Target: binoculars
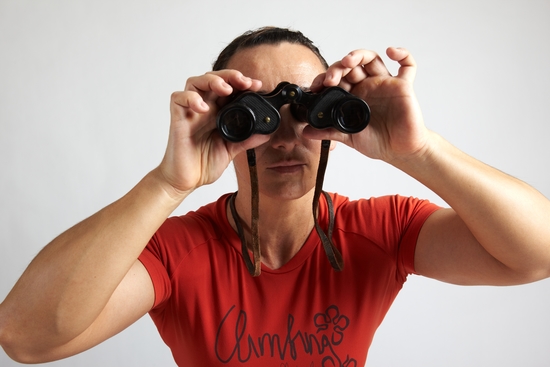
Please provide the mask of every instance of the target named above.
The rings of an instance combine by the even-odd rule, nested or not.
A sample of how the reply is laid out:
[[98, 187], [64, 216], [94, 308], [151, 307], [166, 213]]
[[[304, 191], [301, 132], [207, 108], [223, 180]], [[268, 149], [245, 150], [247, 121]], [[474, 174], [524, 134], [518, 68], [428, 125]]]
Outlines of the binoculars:
[[281, 82], [273, 91], [264, 94], [246, 91], [236, 95], [234, 99], [223, 107], [217, 115], [217, 127], [223, 138], [229, 141], [236, 142], [244, 141], [253, 134], [270, 134], [276, 131], [280, 123], [279, 109], [285, 104], [290, 104], [290, 110], [294, 118], [300, 121], [309, 123], [313, 128], [322, 129], [332, 127], [344, 133], [352, 134], [362, 131], [368, 124], [370, 117], [370, 108], [363, 100], [338, 87], [330, 87], [319, 93], [306, 92], [298, 86], [287, 82]]

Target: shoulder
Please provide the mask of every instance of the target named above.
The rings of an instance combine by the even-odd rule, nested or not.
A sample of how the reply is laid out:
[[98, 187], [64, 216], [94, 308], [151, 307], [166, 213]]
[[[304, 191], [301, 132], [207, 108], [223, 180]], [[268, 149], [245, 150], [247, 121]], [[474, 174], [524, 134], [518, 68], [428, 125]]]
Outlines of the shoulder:
[[210, 237], [216, 233], [225, 230], [225, 225], [228, 225], [227, 219], [225, 211], [227, 201], [229, 194], [225, 194], [215, 201], [205, 205], [194, 211], [191, 211], [183, 215], [170, 217], [160, 227], [156, 235], [169, 236], [180, 236], [188, 233], [197, 238], [206, 237]]
[[415, 242], [420, 230], [429, 216], [440, 207], [427, 200], [397, 195], [390, 195], [365, 199], [351, 200], [347, 197], [336, 194], [331, 194], [334, 203], [335, 227], [335, 233], [339, 232], [347, 238], [359, 236], [384, 247], [391, 246], [392, 248], [405, 240]]
[[224, 238], [231, 229], [225, 213], [225, 207], [228, 195], [224, 195], [216, 201], [208, 204], [194, 211], [190, 211], [184, 215], [171, 217], [164, 222], [151, 239], [147, 247], [149, 251], [154, 253], [157, 258], [161, 259], [165, 262], [173, 262], [185, 257], [192, 251], [198, 247]]
[[422, 213], [430, 213], [440, 208], [429, 201], [413, 197], [409, 197], [398, 195], [390, 195], [352, 200], [345, 196], [335, 193], [330, 193], [334, 205], [335, 215], [341, 215], [362, 217], [364, 219], [384, 219], [388, 220], [400, 218], [409, 218]]

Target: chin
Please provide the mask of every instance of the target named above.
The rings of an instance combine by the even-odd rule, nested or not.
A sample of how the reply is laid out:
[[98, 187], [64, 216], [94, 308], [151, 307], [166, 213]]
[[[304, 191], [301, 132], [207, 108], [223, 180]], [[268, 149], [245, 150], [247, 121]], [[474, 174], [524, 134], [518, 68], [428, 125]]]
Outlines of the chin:
[[262, 188], [260, 183], [260, 191], [261, 195], [274, 199], [283, 200], [296, 200], [313, 193], [314, 189], [314, 186], [310, 187], [306, 187], [301, 183], [298, 185], [294, 184], [282, 183], [280, 184], [276, 184], [271, 187], [264, 187]]

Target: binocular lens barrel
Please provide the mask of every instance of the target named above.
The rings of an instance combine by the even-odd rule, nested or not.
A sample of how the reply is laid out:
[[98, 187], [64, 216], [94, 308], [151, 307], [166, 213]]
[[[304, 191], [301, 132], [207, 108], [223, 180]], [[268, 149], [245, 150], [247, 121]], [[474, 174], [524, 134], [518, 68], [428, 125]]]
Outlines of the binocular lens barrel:
[[239, 105], [235, 105], [222, 113], [219, 118], [219, 125], [225, 138], [231, 141], [236, 142], [244, 141], [251, 136], [254, 130], [254, 125], [255, 117], [252, 111], [245, 106]]
[[364, 103], [356, 99], [343, 99], [333, 108], [334, 120], [337, 121], [340, 130], [346, 133], [356, 133], [362, 131], [368, 123], [369, 119], [369, 111]]
[[217, 118], [218, 130], [225, 139], [234, 142], [240, 142], [246, 140], [253, 134], [270, 134], [278, 129], [281, 117], [279, 111], [283, 105], [290, 104], [290, 112], [297, 121], [309, 123], [313, 128], [320, 129], [333, 127], [344, 133], [350, 134], [359, 132], [367, 126], [370, 116], [370, 110], [366, 102], [339, 87], [326, 88], [322, 93], [315, 93], [304, 91], [296, 85], [286, 82], [282, 82], [270, 93], [258, 93], [247, 91], [236, 95], [233, 100], [219, 111]]

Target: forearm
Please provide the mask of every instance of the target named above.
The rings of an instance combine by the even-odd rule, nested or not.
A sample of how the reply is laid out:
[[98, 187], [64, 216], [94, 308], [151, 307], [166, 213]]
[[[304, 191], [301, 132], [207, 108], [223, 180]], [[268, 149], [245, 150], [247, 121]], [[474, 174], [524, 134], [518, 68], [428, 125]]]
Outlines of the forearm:
[[63, 233], [44, 248], [31, 263], [0, 307], [0, 327], [39, 341], [49, 340], [52, 344], [66, 342], [88, 328], [105, 306], [117, 286], [126, 274], [156, 230], [181, 201], [182, 197], [175, 197], [164, 188], [157, 171], [152, 171], [125, 196]]
[[507, 267], [518, 274], [523, 274], [526, 280], [536, 280], [547, 276], [550, 268], [550, 227], [548, 223], [550, 216], [550, 203], [542, 194], [523, 182], [482, 163], [465, 154], [437, 135], [431, 132], [426, 150], [418, 158], [406, 160], [395, 160], [393, 164], [418, 180], [444, 199], [465, 223], [470, 231], [487, 252]]

